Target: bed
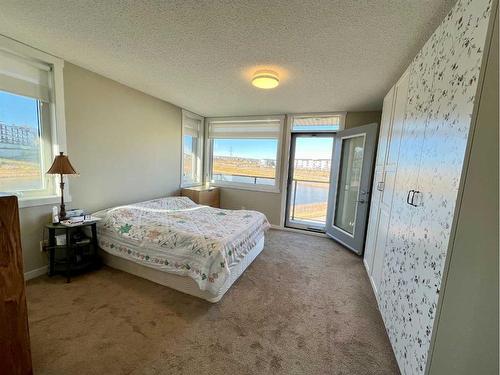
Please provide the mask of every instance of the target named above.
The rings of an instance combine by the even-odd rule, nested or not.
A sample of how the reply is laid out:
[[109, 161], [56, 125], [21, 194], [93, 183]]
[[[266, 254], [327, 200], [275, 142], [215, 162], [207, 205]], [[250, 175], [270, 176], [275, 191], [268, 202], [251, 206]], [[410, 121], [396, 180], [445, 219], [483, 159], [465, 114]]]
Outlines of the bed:
[[211, 302], [218, 302], [226, 292], [264, 248], [264, 233], [270, 226], [264, 214], [255, 211], [241, 210], [224, 210], [196, 204], [187, 197], [167, 197], [99, 211], [92, 215], [101, 219], [98, 223], [98, 241], [104, 263], [110, 266]]

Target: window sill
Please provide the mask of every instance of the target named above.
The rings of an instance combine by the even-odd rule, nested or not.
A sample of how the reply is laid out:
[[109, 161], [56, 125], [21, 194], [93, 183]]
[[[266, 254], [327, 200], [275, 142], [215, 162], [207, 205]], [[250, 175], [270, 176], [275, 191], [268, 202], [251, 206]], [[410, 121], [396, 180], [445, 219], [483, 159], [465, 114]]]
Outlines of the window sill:
[[220, 188], [224, 188], [240, 190], [245, 190], [262, 192], [271, 193], [280, 193], [280, 189], [276, 186], [254, 185], [233, 184], [223, 183], [212, 182], [211, 181], [210, 186], [215, 186]]
[[183, 188], [187, 188], [191, 187], [200, 186], [204, 184], [201, 182], [195, 182], [191, 183], [185, 183], [180, 185], [181, 190]]
[[[60, 203], [60, 196], [54, 195], [50, 196], [40, 197], [22, 198], [18, 198], [19, 206], [19, 208], [24, 208], [47, 205], [58, 204]], [[65, 203], [70, 202], [71, 202], [71, 196], [65, 196]]]

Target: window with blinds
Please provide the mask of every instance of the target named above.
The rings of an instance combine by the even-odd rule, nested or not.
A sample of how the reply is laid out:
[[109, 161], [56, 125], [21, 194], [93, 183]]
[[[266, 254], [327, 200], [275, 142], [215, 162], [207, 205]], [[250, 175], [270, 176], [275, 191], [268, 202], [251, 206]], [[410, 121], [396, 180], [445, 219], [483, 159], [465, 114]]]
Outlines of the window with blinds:
[[279, 174], [281, 141], [284, 121], [284, 116], [277, 116], [265, 117], [258, 116], [254, 117], [223, 118], [208, 119], [208, 138], [209, 150], [208, 154], [209, 162], [209, 179], [214, 185], [229, 186], [259, 190], [279, 191]]
[[183, 187], [197, 185], [202, 183], [202, 162], [203, 148], [204, 126], [204, 118], [193, 113], [183, 110], [182, 115], [182, 174], [181, 183]]
[[292, 132], [335, 132], [343, 129], [345, 114], [330, 114], [328, 115], [294, 115], [292, 121]]
[[52, 69], [50, 65], [14, 54], [0, 49], [0, 191], [15, 193], [21, 197], [34, 197], [54, 194], [54, 179], [45, 174], [52, 160], [52, 145], [51, 106], [54, 102]]

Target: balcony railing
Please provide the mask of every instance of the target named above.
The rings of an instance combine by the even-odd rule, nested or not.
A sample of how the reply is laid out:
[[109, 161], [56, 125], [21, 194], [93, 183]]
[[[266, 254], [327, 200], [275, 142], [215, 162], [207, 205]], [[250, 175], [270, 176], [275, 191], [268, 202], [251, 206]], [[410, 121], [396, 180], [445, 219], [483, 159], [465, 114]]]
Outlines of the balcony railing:
[[290, 221], [310, 223], [311, 222], [324, 225], [326, 221], [327, 206], [328, 202], [329, 182], [323, 181], [304, 179], [292, 179], [290, 209]]
[[273, 178], [257, 176], [239, 174], [219, 173], [213, 173], [212, 178], [217, 181], [233, 182], [238, 183], [245, 183], [257, 185], [274, 185], [275, 179]]
[[[326, 216], [328, 200], [329, 185], [328, 181], [305, 179], [292, 179], [290, 198], [290, 221], [307, 223], [311, 223], [323, 225], [326, 221]], [[275, 178], [239, 174], [215, 173], [212, 176], [214, 180], [219, 181], [242, 183], [246, 183], [256, 185], [274, 185]]]

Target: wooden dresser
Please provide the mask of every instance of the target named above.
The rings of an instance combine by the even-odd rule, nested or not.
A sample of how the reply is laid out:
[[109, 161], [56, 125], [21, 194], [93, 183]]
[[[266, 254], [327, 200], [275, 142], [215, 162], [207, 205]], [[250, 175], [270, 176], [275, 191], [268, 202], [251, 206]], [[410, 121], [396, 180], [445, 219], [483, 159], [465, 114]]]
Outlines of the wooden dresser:
[[198, 204], [212, 206], [210, 207], [220, 208], [220, 192], [219, 188], [215, 187], [207, 187], [204, 185], [198, 186], [186, 188], [182, 188], [181, 195], [189, 198], [193, 201]]
[[21, 244], [18, 203], [16, 196], [0, 194], [0, 369], [1, 373], [21, 375], [33, 373], [32, 368], [27, 313]]

